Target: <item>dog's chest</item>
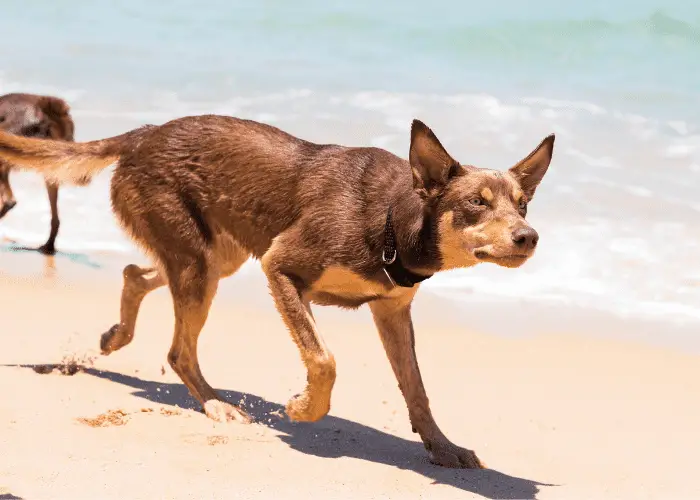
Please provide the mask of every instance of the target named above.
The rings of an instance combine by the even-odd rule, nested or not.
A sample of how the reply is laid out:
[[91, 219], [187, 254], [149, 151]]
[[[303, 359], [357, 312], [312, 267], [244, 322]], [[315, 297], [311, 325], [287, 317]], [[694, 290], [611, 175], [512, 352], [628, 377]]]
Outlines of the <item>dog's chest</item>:
[[312, 301], [320, 304], [350, 307], [357, 307], [369, 301], [384, 297], [389, 297], [401, 293], [389, 284], [385, 285], [376, 281], [371, 281], [346, 268], [338, 266], [333, 266], [326, 269], [317, 280], [313, 282], [307, 292], [308, 298]]

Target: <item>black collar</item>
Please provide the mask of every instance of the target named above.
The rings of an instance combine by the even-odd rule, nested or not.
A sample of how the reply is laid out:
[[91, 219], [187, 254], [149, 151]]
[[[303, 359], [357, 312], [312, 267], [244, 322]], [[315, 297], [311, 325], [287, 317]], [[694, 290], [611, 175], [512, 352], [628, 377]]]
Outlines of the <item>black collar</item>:
[[433, 275], [422, 275], [416, 274], [403, 266], [397, 250], [397, 246], [396, 237], [391, 218], [391, 209], [388, 209], [384, 234], [384, 246], [382, 254], [383, 269], [389, 280], [394, 286], [409, 287], [413, 287], [414, 285], [431, 277]]

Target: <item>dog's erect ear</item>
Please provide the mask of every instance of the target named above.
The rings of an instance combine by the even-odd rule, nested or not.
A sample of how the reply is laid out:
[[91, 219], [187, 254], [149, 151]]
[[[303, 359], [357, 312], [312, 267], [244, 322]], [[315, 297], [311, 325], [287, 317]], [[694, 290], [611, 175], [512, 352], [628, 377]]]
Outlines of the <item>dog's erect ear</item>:
[[461, 165], [449, 155], [430, 128], [418, 119], [412, 121], [411, 134], [411, 141], [409, 155], [409, 161], [413, 172], [414, 184], [414, 189], [427, 189], [444, 186], [450, 179], [462, 171]]
[[547, 171], [551, 161], [555, 139], [555, 135], [551, 134], [544, 139], [528, 156], [509, 169], [509, 172], [516, 178], [529, 201], [533, 197], [536, 189]]

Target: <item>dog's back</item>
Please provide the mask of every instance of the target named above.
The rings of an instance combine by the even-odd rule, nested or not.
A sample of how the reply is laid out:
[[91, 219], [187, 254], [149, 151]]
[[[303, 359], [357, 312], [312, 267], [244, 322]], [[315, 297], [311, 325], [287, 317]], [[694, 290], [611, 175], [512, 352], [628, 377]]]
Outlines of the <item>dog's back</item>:
[[[252, 254], [259, 258], [269, 247], [274, 237], [287, 229], [300, 218], [313, 219], [314, 233], [306, 236], [316, 244], [321, 240], [331, 254], [342, 252], [357, 259], [357, 252], [365, 248], [365, 233], [369, 223], [380, 235], [386, 214], [384, 203], [402, 189], [409, 198], [412, 194], [410, 168], [404, 161], [383, 150], [314, 144], [292, 136], [275, 127], [251, 121], [229, 117], [207, 115], [173, 120], [145, 135], [137, 147], [123, 155], [115, 171], [112, 184], [112, 201], [118, 216], [130, 225], [137, 214], [160, 212], [167, 214], [169, 220], [148, 226], [169, 227], [170, 234], [197, 234], [205, 241], [220, 231], [230, 234]], [[175, 213], [182, 213], [177, 230], [173, 226]], [[167, 234], [161, 234], [157, 240], [169, 239]]]
[[33, 140], [0, 135], [0, 155], [30, 169], [36, 169], [59, 182], [70, 182], [82, 177], [89, 177], [111, 164], [117, 162], [111, 185], [111, 201], [116, 216], [131, 236], [152, 254], [165, 252], [177, 245], [191, 246], [190, 252], [201, 253], [221, 239], [232, 238], [247, 253], [259, 258], [270, 248], [275, 237], [295, 225], [309, 248], [323, 246], [325, 259], [358, 267], [376, 267], [375, 259], [370, 258], [383, 243], [383, 232], [388, 206], [394, 206], [399, 217], [413, 220], [423, 210], [420, 198], [412, 186], [412, 174], [408, 162], [382, 149], [317, 144], [302, 140], [272, 126], [248, 120], [215, 115], [201, 115], [176, 119], [159, 126], [146, 126], [112, 138], [84, 143]]

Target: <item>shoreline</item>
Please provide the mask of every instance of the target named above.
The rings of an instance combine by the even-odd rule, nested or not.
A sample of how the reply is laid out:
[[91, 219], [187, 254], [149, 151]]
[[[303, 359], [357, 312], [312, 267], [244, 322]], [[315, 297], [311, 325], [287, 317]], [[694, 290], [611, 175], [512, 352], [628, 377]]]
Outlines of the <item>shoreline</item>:
[[[620, 316], [606, 311], [567, 304], [554, 304], [522, 299], [486, 299], [479, 297], [474, 301], [450, 297], [450, 289], [433, 289], [423, 286], [414, 300], [414, 314], [430, 317], [430, 325], [442, 328], [457, 328], [462, 324], [467, 329], [498, 337], [529, 337], [543, 333], [552, 335], [557, 334], [626, 341], [700, 355], [700, 337], [695, 323], [674, 324], [660, 320]], [[97, 282], [98, 289], [108, 284], [118, 299], [122, 283], [121, 270], [129, 263], [147, 267], [151, 264], [141, 253], [89, 252], [84, 253], [60, 252], [55, 257], [46, 257], [32, 251], [16, 251], [5, 245], [0, 245], [0, 283], [3, 279], [16, 280], [46, 287], [71, 285], [88, 286]], [[264, 308], [272, 304], [264, 277], [257, 262], [251, 259], [232, 277], [220, 281], [217, 295], [227, 300], [238, 300]], [[314, 309], [322, 316], [336, 318], [342, 315], [344, 321], [354, 321], [353, 317], [358, 315], [366, 320], [371, 317], [366, 307], [352, 312], [318, 305]], [[436, 315], [430, 313], [439, 309], [442, 314]]]

